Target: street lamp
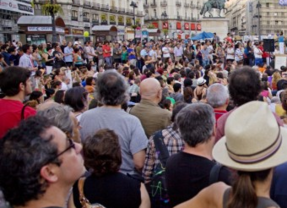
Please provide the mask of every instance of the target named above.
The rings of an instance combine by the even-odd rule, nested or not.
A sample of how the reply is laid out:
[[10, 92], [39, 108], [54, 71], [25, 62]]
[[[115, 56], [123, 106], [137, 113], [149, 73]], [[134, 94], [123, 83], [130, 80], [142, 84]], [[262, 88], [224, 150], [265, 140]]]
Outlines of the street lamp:
[[136, 37], [136, 25], [135, 12], [135, 8], [137, 8], [138, 7], [136, 3], [132, 1], [130, 5], [132, 8], [133, 6], [133, 13], [134, 27], [134, 40]]
[[[51, 16], [52, 28], [52, 43], [56, 43], [57, 41], [57, 37], [55, 23], [55, 15], [54, 11], [51, 10], [50, 12]], [[54, 2], [53, 0], [50, 0], [50, 2], [53, 6]]]
[[258, 1], [258, 2], [256, 6], [256, 7], [258, 10], [258, 29], [259, 41], [261, 41], [261, 33], [260, 20], [261, 16], [260, 13], [260, 9], [262, 5], [261, 4], [259, 0]]
[[166, 19], [168, 16], [166, 12], [167, 11], [165, 11], [161, 14], [162, 18]]

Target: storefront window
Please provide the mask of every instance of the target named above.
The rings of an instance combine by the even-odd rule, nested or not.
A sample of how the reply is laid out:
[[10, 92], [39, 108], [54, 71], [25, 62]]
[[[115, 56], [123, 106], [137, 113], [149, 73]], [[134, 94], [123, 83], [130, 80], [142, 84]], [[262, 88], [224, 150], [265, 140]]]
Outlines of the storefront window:
[[46, 43], [46, 35], [42, 34], [43, 35], [27, 35], [26, 38], [27, 43], [33, 45], [31, 44], [39, 45], [43, 43]]

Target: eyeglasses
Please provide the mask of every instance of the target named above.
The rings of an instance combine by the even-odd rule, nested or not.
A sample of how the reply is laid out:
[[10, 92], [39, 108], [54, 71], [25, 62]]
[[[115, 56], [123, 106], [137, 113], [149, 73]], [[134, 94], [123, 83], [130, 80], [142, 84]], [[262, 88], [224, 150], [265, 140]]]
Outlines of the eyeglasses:
[[56, 155], [56, 159], [57, 158], [69, 150], [73, 148], [74, 150], [75, 148], [75, 144], [71, 138], [67, 138], [68, 142], [69, 142], [69, 146], [64, 150]]
[[69, 144], [69, 145], [66, 149], [59, 153], [54, 157], [50, 159], [47, 163], [47, 164], [52, 162], [56, 160], [58, 157], [62, 155], [69, 150], [73, 148], [74, 149], [76, 148], [75, 144], [72, 139], [67, 137], [66, 139], [68, 140]]

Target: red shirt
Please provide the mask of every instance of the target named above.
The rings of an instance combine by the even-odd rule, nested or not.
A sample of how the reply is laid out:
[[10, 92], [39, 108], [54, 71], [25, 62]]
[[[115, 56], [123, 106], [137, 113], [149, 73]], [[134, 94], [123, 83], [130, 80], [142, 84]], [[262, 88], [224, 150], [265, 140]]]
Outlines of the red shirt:
[[[19, 101], [4, 99], [0, 99], [0, 140], [5, 134], [6, 132], [12, 128], [17, 126], [21, 120], [21, 112], [24, 105]], [[35, 115], [36, 114], [36, 110], [28, 106], [27, 106], [24, 111], [24, 118]]]
[[102, 48], [103, 52], [103, 56], [104, 58], [109, 57], [111, 57], [111, 49], [109, 45], [103, 45]]
[[215, 110], [214, 108], [214, 110], [216, 121], [217, 123], [217, 121], [220, 117], [226, 113], [228, 112], [225, 110]]

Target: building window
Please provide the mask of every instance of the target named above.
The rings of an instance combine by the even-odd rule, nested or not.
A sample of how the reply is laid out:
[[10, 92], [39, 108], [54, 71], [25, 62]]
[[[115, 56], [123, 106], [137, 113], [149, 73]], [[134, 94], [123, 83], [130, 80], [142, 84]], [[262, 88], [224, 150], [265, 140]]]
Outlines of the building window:
[[278, 12], [277, 14], [275, 11], [274, 16], [278, 16]]
[[78, 11], [72, 10], [72, 17], [78, 17]]
[[269, 14], [271, 13], [267, 12], [267, 16], [271, 15]]
[[278, 25], [279, 22], [277, 21], [275, 21], [275, 25]]
[[266, 3], [266, 7], [269, 7], [270, 6], [269, 3]]
[[270, 21], [267, 21], [267, 25], [270, 25]]

